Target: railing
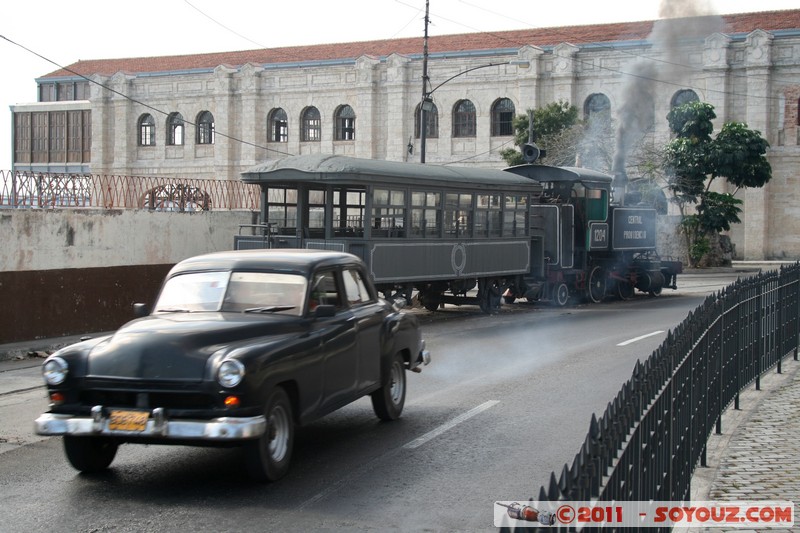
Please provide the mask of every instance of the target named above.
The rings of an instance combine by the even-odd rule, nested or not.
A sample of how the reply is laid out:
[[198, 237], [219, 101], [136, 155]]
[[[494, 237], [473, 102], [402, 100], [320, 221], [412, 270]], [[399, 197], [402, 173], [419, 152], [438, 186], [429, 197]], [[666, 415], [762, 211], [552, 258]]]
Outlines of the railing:
[[712, 431], [721, 432], [721, 415], [729, 405], [739, 408], [739, 392], [754, 382], [759, 389], [761, 375], [775, 366], [780, 374], [782, 360], [791, 353], [797, 361], [800, 330], [800, 264], [796, 264], [738, 281], [719, 293], [711, 296], [679, 325], [644, 363], [637, 362], [632, 375], [599, 418], [592, 417], [588, 434], [571, 467], [565, 466], [561, 474], [551, 473], [548, 487], [540, 487], [538, 502], [573, 501], [690, 501], [691, 478], [698, 463], [706, 467], [706, 445]]
[[79, 174], [56, 174], [0, 171], [0, 208], [61, 208], [144, 209], [155, 211], [169, 211], [190, 212], [214, 209], [259, 211], [260, 199], [260, 186], [237, 181], [149, 177], [85, 175]]

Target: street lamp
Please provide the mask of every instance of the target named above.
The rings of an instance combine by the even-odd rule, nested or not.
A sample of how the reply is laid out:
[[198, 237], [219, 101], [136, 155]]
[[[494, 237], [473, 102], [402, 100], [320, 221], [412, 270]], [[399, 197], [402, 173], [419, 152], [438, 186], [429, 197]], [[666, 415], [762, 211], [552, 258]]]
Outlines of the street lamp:
[[426, 136], [427, 130], [426, 115], [435, 108], [432, 97], [433, 93], [442, 86], [456, 78], [473, 71], [479, 69], [502, 65], [517, 65], [521, 67], [526, 67], [530, 65], [530, 62], [526, 60], [510, 60], [510, 61], [498, 63], [491, 63], [470, 68], [460, 72], [443, 81], [428, 92], [427, 88], [429, 81], [427, 74], [427, 64], [423, 65], [423, 94], [419, 112], [420, 116], [420, 163], [425, 163], [426, 149]]

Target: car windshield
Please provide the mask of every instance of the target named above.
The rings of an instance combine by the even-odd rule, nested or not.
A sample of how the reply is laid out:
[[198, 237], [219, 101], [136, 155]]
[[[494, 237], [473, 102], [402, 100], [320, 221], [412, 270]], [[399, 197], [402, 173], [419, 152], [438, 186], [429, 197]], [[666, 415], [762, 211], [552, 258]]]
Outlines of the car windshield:
[[165, 283], [155, 307], [155, 313], [215, 311], [254, 313], [278, 313], [298, 316], [302, 314], [307, 282], [305, 277], [292, 274], [253, 272], [201, 272], [182, 274], [171, 278]]

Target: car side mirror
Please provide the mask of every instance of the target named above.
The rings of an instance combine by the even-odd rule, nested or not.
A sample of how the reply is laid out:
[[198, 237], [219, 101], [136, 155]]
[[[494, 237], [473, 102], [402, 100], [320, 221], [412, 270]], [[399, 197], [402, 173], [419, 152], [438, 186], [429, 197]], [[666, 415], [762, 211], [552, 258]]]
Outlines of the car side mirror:
[[331, 317], [335, 316], [336, 312], [336, 307], [333, 305], [329, 305], [318, 305], [314, 311], [313, 316], [317, 318]]
[[149, 310], [147, 304], [143, 303], [133, 303], [133, 310], [135, 318], [140, 318], [145, 317], [149, 315]]

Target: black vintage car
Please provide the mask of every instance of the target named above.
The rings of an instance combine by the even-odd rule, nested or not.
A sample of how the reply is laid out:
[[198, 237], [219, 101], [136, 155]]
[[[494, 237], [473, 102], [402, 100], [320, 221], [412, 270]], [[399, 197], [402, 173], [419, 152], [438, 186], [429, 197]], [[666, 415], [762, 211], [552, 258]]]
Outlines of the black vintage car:
[[376, 414], [385, 421], [399, 418], [406, 398], [406, 369], [417, 371], [430, 360], [415, 317], [400, 311], [396, 304], [379, 298], [360, 259], [347, 253], [309, 250], [260, 250], [215, 253], [191, 258], [176, 265], [167, 276], [152, 312], [142, 304], [134, 304], [138, 317], [112, 335], [84, 341], [56, 352], [43, 363], [43, 375], [49, 390], [50, 410], [34, 421], [39, 435], [63, 435], [66, 457], [77, 470], [91, 472], [108, 468], [120, 444], [125, 442], [203, 445], [243, 445], [248, 473], [258, 481], [277, 480], [287, 472], [291, 457], [295, 425], [308, 423], [368, 394]]

